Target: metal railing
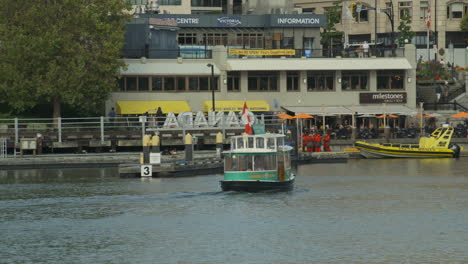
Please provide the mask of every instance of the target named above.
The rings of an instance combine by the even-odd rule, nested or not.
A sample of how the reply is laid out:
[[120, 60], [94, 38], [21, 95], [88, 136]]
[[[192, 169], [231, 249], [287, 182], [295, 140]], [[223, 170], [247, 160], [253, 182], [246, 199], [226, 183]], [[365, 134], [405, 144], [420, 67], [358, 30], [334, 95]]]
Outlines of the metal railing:
[[[390, 48], [379, 47], [377, 48], [370, 48], [366, 53], [363, 49], [350, 48], [346, 49], [340, 48], [329, 50], [331, 49], [289, 49], [295, 51], [295, 55], [239, 55], [229, 54], [229, 48], [228, 51], [228, 58], [240, 58], [244, 57], [251, 58], [279, 58], [283, 57], [290, 58], [300, 58], [304, 57], [309, 58], [335, 58], [339, 56], [345, 58], [363, 58], [375, 56], [376, 57], [404, 57], [404, 49], [400, 48], [394, 51]], [[245, 50], [250, 50], [254, 51], [263, 49], [247, 49]], [[237, 47], [232, 49], [238, 49]], [[395, 52], [395, 55], [392, 53]], [[276, 49], [272, 49], [273, 51]]]
[[155, 58], [162, 58], [160, 59], [169, 58], [174, 58], [180, 57], [188, 59], [212, 59], [212, 50], [205, 48], [188, 48], [180, 47], [176, 49], [144, 49], [146, 48], [140, 49], [123, 49], [123, 58], [138, 58], [145, 57], [150, 59]]
[[7, 156], [7, 138], [0, 138], [0, 158], [6, 158]]
[[429, 110], [436, 111], [440, 110], [453, 111], [468, 111], [468, 108], [454, 101], [455, 102], [450, 102], [428, 103], [424, 103], [424, 110]]

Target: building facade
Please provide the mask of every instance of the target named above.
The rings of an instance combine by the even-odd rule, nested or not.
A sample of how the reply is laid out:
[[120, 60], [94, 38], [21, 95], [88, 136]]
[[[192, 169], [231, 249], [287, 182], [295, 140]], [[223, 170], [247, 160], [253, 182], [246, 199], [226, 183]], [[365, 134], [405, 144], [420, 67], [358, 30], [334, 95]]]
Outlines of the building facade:
[[[139, 53], [128, 53], [124, 59], [128, 66], [122, 72], [122, 77], [107, 103], [107, 108], [116, 107], [118, 114], [144, 114], [155, 109], [160, 101], [163, 112], [201, 111], [212, 111], [213, 93], [216, 111], [241, 110], [243, 102], [247, 101], [253, 111], [277, 111], [304, 112], [312, 114], [325, 113], [336, 115], [359, 113], [380, 114], [384, 112], [399, 114], [413, 114], [416, 110], [416, 90], [415, 86], [416, 50], [413, 44], [396, 51], [392, 57], [392, 52], [368, 53], [352, 56], [343, 52], [342, 56], [330, 57], [323, 53], [319, 44], [321, 28], [325, 25], [326, 17], [322, 15], [275, 15], [154, 15], [139, 19], [136, 23], [143, 28], [140, 41], [152, 44], [145, 36], [161, 40], [158, 34], [168, 33], [165, 38], [176, 31], [178, 45], [176, 53], [162, 49], [151, 52], [152, 48], [144, 45], [146, 50]], [[152, 103], [142, 107], [137, 112], [127, 111], [132, 104], [145, 105], [147, 101]], [[164, 108], [167, 103], [175, 101], [180, 103]], [[238, 105], [232, 106], [233, 101]]]
[[[461, 66], [467, 65], [465, 53], [468, 42], [468, 32], [461, 32], [460, 25], [462, 18], [468, 14], [468, 0], [416, 0], [412, 1], [406, 0], [343, 0], [342, 5], [342, 20], [336, 25], [337, 30], [345, 32], [345, 42], [351, 43], [374, 42], [390, 45], [392, 28], [389, 16], [393, 18], [394, 24], [394, 31], [397, 32], [402, 16], [407, 15], [412, 19], [411, 28], [417, 35], [410, 41], [418, 48], [418, 56], [422, 56], [426, 61], [430, 56], [432, 60], [440, 48], [445, 48], [445, 60]], [[333, 6], [334, 0], [294, 0], [295, 6], [302, 9], [302, 13], [325, 14], [327, 9]], [[353, 3], [361, 5], [363, 9], [359, 12], [352, 12]], [[429, 13], [430, 20], [429, 35], [429, 45], [430, 51], [427, 50], [428, 36], [427, 18]]]

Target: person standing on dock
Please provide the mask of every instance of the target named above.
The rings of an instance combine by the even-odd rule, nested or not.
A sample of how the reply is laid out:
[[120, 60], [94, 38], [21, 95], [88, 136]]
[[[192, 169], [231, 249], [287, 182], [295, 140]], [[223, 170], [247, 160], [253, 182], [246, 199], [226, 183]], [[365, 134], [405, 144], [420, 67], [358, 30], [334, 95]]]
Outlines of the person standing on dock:
[[116, 116], [116, 112], [113, 106], [111, 109], [111, 110], [108, 115], [109, 116], [109, 120], [112, 126], [113, 125], [114, 125], [115, 118]]
[[328, 130], [324, 138], [324, 152], [331, 152], [330, 145], [331, 138], [330, 133], [330, 131]]

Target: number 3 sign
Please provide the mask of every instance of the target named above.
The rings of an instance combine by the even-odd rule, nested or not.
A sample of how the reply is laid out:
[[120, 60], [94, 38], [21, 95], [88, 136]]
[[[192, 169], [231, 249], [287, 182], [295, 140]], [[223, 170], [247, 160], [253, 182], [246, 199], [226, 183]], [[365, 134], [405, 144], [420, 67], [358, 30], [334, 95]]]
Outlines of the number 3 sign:
[[144, 177], [151, 177], [152, 175], [152, 165], [142, 165], [141, 168], [141, 176]]

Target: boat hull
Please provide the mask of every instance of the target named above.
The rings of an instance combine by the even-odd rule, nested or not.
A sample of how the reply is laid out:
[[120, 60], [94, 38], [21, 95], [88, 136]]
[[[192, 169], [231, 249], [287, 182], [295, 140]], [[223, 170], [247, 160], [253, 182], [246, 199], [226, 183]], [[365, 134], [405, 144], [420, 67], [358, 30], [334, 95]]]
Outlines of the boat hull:
[[414, 148], [408, 149], [401, 148], [387, 147], [377, 144], [369, 144], [362, 142], [356, 142], [355, 147], [360, 150], [361, 155], [367, 158], [450, 158], [454, 157], [455, 153], [452, 149], [418, 149]]
[[274, 190], [275, 191], [289, 191], [293, 189], [294, 183], [294, 178], [286, 181], [245, 181], [223, 180], [219, 182], [223, 191], [231, 191], [252, 192], [257, 192]]

